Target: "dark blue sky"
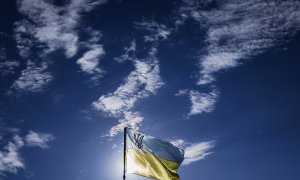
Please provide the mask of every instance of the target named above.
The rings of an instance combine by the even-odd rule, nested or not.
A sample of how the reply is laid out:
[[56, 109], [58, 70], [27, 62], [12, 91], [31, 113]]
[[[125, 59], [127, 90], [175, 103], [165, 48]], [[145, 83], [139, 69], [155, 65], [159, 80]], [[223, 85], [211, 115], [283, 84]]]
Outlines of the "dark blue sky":
[[[280, 2], [271, 0], [266, 2], [259, 0], [246, 2], [241, 0], [216, 1], [212, 0], [122, 0], [73, 0], [67, 1], [45, 0], [1, 0], [0, 5], [0, 76], [1, 80], [0, 93], [0, 179], [17, 180], [113, 180], [122, 178], [122, 157], [123, 127], [127, 126], [169, 141], [185, 150], [185, 160], [178, 172], [182, 180], [283, 180], [298, 180], [300, 176], [300, 140], [300, 84], [299, 63], [300, 51], [300, 2], [295, 0]], [[129, 174], [126, 179], [138, 180], [147, 179]]]

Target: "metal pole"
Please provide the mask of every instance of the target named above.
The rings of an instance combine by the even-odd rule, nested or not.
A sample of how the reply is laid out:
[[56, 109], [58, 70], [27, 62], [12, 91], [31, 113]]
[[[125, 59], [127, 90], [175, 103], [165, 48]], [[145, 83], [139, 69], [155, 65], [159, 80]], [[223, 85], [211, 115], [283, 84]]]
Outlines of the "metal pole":
[[124, 148], [123, 152], [124, 150], [123, 154], [124, 152], [123, 157], [123, 180], [127, 179], [126, 178], [126, 141], [127, 127], [125, 127], [124, 130]]

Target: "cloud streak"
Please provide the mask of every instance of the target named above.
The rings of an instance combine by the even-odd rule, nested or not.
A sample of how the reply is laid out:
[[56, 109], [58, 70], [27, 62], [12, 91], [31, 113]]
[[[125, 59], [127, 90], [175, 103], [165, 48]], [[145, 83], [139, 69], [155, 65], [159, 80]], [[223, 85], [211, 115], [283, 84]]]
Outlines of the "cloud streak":
[[153, 21], [148, 21], [136, 22], [135, 24], [137, 29], [138, 29], [142, 30], [146, 32], [146, 34], [144, 37], [144, 41], [147, 42], [156, 42], [160, 40], [166, 40], [171, 33], [172, 31], [172, 29], [167, 27], [166, 25], [162, 24], [160, 24], [152, 20]]
[[200, 92], [196, 90], [182, 89], [184, 90], [180, 90], [174, 95], [177, 96], [188, 96], [191, 104], [190, 108], [190, 112], [187, 115], [188, 117], [194, 115], [201, 114], [205, 112], [206, 113], [212, 112], [215, 108], [215, 105], [219, 97], [220, 92], [216, 89], [212, 89], [210, 92], [206, 93]]
[[[206, 33], [204, 40], [204, 46], [199, 48], [199, 59], [198, 63], [199, 71], [199, 77], [196, 84], [203, 86], [208, 85], [214, 87], [213, 83], [215, 82], [217, 73], [222, 71], [231, 69], [243, 64], [246, 60], [263, 53], [273, 47], [278, 46], [286, 42], [300, 30], [300, 2], [296, 0], [278, 1], [272, 0], [268, 1], [258, 0], [249, 1], [235, 0], [216, 1], [212, 0], [206, 1], [188, 0], [184, 0], [179, 8], [174, 22], [177, 30], [186, 23], [188, 19], [192, 20], [199, 25], [199, 31]], [[180, 92], [176, 95], [189, 94], [191, 104], [191, 109], [188, 115], [193, 115], [200, 114], [204, 112], [212, 112], [217, 99], [220, 93], [215, 90], [209, 93], [201, 93], [197, 91], [189, 90], [184, 90], [189, 92]]]
[[200, 114], [204, 112], [209, 113], [207, 112], [211, 112], [214, 110], [216, 101], [217, 101], [219, 94], [220, 93], [216, 90], [212, 90], [211, 92], [207, 93], [201, 93], [197, 91], [191, 90], [189, 93], [190, 103], [191, 101], [191, 106], [190, 111], [188, 115], [193, 115]]
[[81, 16], [81, 13], [88, 12], [92, 10], [96, 5], [105, 3], [107, 0], [100, 0], [96, 1], [90, 0], [80, 0], [72, 1], [68, 4], [64, 6], [56, 6], [47, 1], [43, 0], [18, 0], [18, 8], [19, 12], [29, 18], [33, 23], [26, 21], [20, 21], [16, 24], [17, 36], [20, 36], [22, 38], [17, 38], [17, 42], [19, 40], [23, 40], [22, 37], [27, 35], [34, 37], [37, 41], [43, 45], [44, 53], [48, 54], [49, 53], [61, 49], [65, 50], [65, 54], [68, 58], [72, 57], [77, 53], [79, 40], [78, 31], [77, 31]]
[[131, 60], [132, 62], [136, 57], [135, 58], [136, 48], [136, 41], [134, 40], [132, 40], [129, 47], [124, 47], [123, 54], [120, 56], [113, 59], [116, 60], [118, 62], [122, 62]]
[[79, 64], [82, 70], [83, 71], [89, 74], [94, 74], [96, 73], [100, 75], [102, 72], [103, 71], [99, 68], [98, 67], [99, 63], [99, 59], [103, 56], [104, 56], [105, 52], [102, 46], [100, 45], [92, 45], [90, 48], [90, 50], [84, 53], [82, 57], [77, 60], [77, 64]]
[[[0, 150], [0, 172], [1, 174], [5, 172], [7, 172], [16, 173], [18, 169], [23, 168], [25, 167], [24, 163], [21, 157], [20, 158], [19, 150], [24, 146], [15, 142], [9, 142], [7, 146], [5, 146], [4, 150]], [[20, 138], [17, 136], [15, 136], [15, 138]]]
[[41, 63], [41, 65], [36, 65], [38, 64], [32, 61], [28, 61], [26, 69], [22, 70], [20, 77], [13, 83], [11, 87], [18, 92], [41, 92], [45, 88], [47, 84], [53, 80], [53, 76], [47, 71], [48, 65], [47, 63]]
[[48, 142], [53, 140], [54, 136], [50, 134], [42, 133], [37, 133], [33, 131], [30, 131], [24, 138], [16, 134], [13, 137], [7, 144], [4, 148], [0, 150], [0, 174], [3, 175], [7, 172], [14, 173], [18, 173], [16, 172], [20, 169], [24, 169], [25, 168], [25, 164], [23, 159], [21, 156], [20, 151], [25, 147], [32, 146], [36, 146], [42, 148], [49, 148], [48, 143], [47, 145]]
[[14, 60], [8, 59], [7, 54], [5, 48], [0, 48], [0, 74], [3, 76], [12, 75], [10, 74], [15, 74], [15, 68], [19, 66], [20, 64], [19, 62]]
[[[17, 0], [17, 6], [18, 10], [25, 18], [15, 23], [15, 38], [19, 52], [19, 54], [22, 58], [26, 59], [34, 57], [39, 58], [43, 58], [52, 53], [62, 50], [67, 58], [74, 58], [81, 48], [87, 51], [76, 61], [82, 71], [90, 75], [93, 75], [92, 79], [97, 81], [101, 76], [102, 72], [99, 66], [100, 59], [104, 56], [105, 52], [102, 45], [100, 43], [101, 34], [100, 32], [89, 27], [85, 28], [81, 28], [79, 25], [81, 21], [82, 14], [89, 12], [97, 6], [97, 5], [106, 3], [106, 0], [78, 0], [72, 1], [62, 6], [57, 6], [50, 2], [52, 1], [40, 0]], [[80, 39], [79, 33], [83, 33], [87, 34], [87, 39]]]
[[187, 141], [180, 139], [175, 140], [171, 141], [172, 144], [184, 150], [185, 154], [184, 155], [184, 161], [181, 163], [184, 165], [190, 165], [190, 164], [204, 159], [209, 155], [212, 153], [212, 148], [214, 148], [216, 143], [214, 142], [216, 141], [207, 141], [195, 143], [185, 142]]
[[163, 83], [159, 75], [159, 66], [158, 61], [156, 57], [156, 49], [154, 48], [149, 52], [149, 56], [145, 59], [135, 59], [133, 62], [135, 68], [127, 77], [122, 85], [115, 91], [106, 95], [102, 95], [97, 101], [93, 102], [92, 106], [97, 110], [100, 110], [106, 113], [110, 116], [120, 118], [119, 124], [111, 128], [109, 135], [112, 137], [122, 131], [125, 126], [133, 128], [137, 128], [139, 123], [143, 122], [143, 117], [141, 117], [139, 112], [134, 112], [133, 109], [135, 104], [138, 100], [143, 99], [153, 94], [156, 94], [157, 90], [163, 85]]
[[[201, 56], [199, 61], [200, 73], [198, 84], [201, 85], [212, 83], [215, 79], [214, 74], [220, 71], [233, 68], [243, 63], [244, 60], [260, 54], [272, 47], [279, 45], [284, 42], [286, 42], [288, 37], [295, 35], [300, 29], [300, 2], [295, 0], [281, 1], [268, 1], [258, 0], [248, 1], [236, 0], [218, 1], [220, 2], [210, 1], [200, 2], [192, 0], [186, 0], [179, 11], [179, 17], [177, 21], [179, 25], [183, 24], [185, 20], [189, 18], [193, 19], [198, 23], [200, 27], [207, 30], [207, 34], [205, 40], [207, 46], [204, 48], [206, 52]], [[210, 8], [211, 3], [215, 3], [216, 7]]]
[[48, 143], [49, 142], [55, 139], [53, 135], [44, 133], [39, 133], [32, 131], [31, 131], [26, 135], [25, 140], [25, 141], [27, 145], [28, 146], [35, 147], [33, 146], [39, 147], [45, 149], [49, 148]]
[[136, 54], [137, 45], [135, 40], [131, 41], [130, 45], [124, 48], [123, 53], [120, 57], [114, 58], [117, 62], [131, 61], [133, 64], [135, 69], [125, 78], [124, 83], [119, 86], [114, 92], [103, 95], [96, 101], [91, 104], [95, 109], [104, 112], [108, 115], [119, 119], [118, 124], [112, 127], [106, 136], [113, 137], [123, 131], [124, 127], [129, 127], [137, 129], [144, 119], [139, 112], [134, 110], [135, 104], [140, 100], [156, 94], [158, 90], [164, 84], [160, 76], [160, 72], [159, 61], [157, 57], [157, 46], [159, 41], [167, 39], [171, 32], [171, 30], [164, 25], [156, 22], [152, 20], [152, 21], [135, 22], [135, 27], [145, 33], [144, 37], [144, 42], [149, 44], [148, 48], [146, 48], [147, 54], [142, 58], [137, 57]]

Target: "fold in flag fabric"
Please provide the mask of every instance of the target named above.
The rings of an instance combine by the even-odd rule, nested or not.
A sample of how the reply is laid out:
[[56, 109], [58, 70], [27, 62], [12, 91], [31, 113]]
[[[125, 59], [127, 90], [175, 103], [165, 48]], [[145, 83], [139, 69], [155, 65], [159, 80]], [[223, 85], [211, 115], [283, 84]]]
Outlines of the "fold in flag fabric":
[[178, 173], [177, 175], [177, 170], [184, 159], [184, 151], [176, 147], [170, 143], [135, 130], [134, 129], [126, 128], [126, 157], [125, 161], [126, 163], [126, 172], [131, 173], [150, 178], [162, 180], [180, 180]]

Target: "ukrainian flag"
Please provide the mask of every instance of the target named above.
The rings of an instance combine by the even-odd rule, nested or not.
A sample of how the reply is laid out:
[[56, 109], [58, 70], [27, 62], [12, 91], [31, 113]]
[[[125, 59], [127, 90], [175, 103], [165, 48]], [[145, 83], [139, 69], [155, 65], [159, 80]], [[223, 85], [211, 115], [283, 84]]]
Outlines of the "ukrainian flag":
[[125, 169], [127, 173], [131, 173], [155, 179], [164, 180], [180, 180], [178, 173], [177, 175], [177, 170], [184, 158], [184, 151], [176, 147], [170, 143], [148, 135], [132, 129], [126, 127], [125, 131], [126, 135], [126, 142], [125, 146], [126, 150], [125, 159]]

